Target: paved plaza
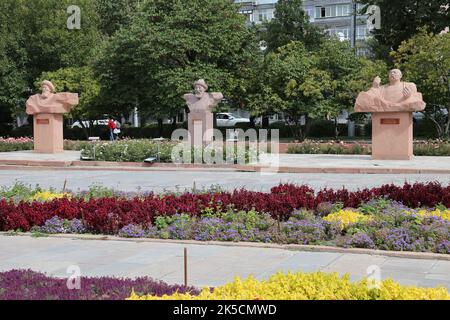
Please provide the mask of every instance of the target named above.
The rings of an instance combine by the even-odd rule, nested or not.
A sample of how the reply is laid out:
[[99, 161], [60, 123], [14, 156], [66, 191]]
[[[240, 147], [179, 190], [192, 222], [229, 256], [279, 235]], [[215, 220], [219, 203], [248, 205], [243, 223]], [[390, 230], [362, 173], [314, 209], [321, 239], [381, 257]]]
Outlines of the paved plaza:
[[[375, 169], [402, 170], [447, 171], [450, 175], [450, 157], [415, 157], [412, 161], [402, 160], [372, 160], [370, 155], [341, 155], [319, 154], [280, 154], [261, 161], [252, 165], [277, 165], [281, 167], [312, 169]], [[64, 153], [50, 154], [45, 154], [35, 153], [31, 151], [18, 151], [16, 152], [6, 152], [0, 153], [0, 164], [17, 164], [23, 162], [42, 162], [65, 163], [66, 166], [75, 165], [80, 159], [80, 151], [65, 151]], [[88, 166], [90, 161], [85, 161], [83, 165]], [[100, 163], [95, 163], [96, 167]]]
[[[221, 285], [232, 280], [236, 276], [245, 277], [252, 275], [259, 279], [264, 279], [278, 271], [300, 271], [309, 272], [318, 271], [348, 273], [352, 280], [358, 280], [368, 275], [368, 268], [373, 271], [373, 266], [380, 268], [382, 279], [391, 278], [402, 284], [429, 287], [444, 286], [450, 289], [450, 260], [404, 258], [381, 255], [357, 254], [352, 253], [296, 251], [283, 249], [234, 246], [183, 244], [172, 242], [149, 242], [106, 240], [91, 240], [60, 238], [0, 235], [0, 271], [15, 269], [30, 269], [43, 272], [53, 276], [67, 277], [67, 268], [74, 265], [79, 266], [83, 276], [103, 276], [134, 277], [147, 276], [175, 284], [183, 283], [183, 249], [187, 246], [189, 254], [189, 284], [200, 287]], [[24, 160], [50, 161], [50, 166], [16, 165], [0, 164], [0, 186], [9, 186], [19, 181], [28, 184], [59, 190], [65, 185], [66, 189], [74, 191], [85, 190], [94, 185], [100, 185], [122, 191], [148, 191], [159, 192], [191, 190], [194, 186], [197, 190], [220, 186], [223, 191], [241, 188], [266, 192], [279, 183], [307, 184], [316, 190], [324, 188], [345, 188], [352, 190], [375, 187], [385, 184], [396, 184], [437, 181], [443, 184], [450, 184], [450, 158], [418, 157], [413, 162], [395, 161], [373, 161], [364, 156], [298, 155], [280, 155], [280, 165], [296, 168], [379, 168], [407, 170], [412, 169], [449, 171], [449, 173], [416, 174], [410, 173], [372, 174], [350, 173], [279, 173], [245, 172], [232, 168], [203, 169], [163, 168], [138, 168], [78, 167], [69, 163], [79, 160], [79, 152], [69, 152], [53, 155], [37, 155], [30, 152], [21, 153], [0, 154], [0, 159], [9, 161]], [[51, 165], [60, 162], [67, 162], [69, 167]]]
[[149, 242], [86, 240], [77, 240], [62, 238], [34, 238], [27, 236], [0, 236], [0, 271], [15, 269], [31, 269], [59, 277], [68, 277], [67, 268], [74, 265], [80, 267], [83, 276], [108, 276], [131, 277], [148, 276], [174, 284], [183, 283], [183, 251], [186, 246], [188, 250], [188, 284], [200, 287], [221, 285], [234, 279], [235, 276], [246, 277], [252, 275], [259, 279], [265, 279], [278, 271], [296, 271], [313, 272], [318, 270], [343, 274], [348, 273], [353, 281], [359, 280], [376, 267], [380, 268], [382, 279], [391, 278], [405, 285], [412, 285], [424, 287], [435, 287], [441, 285], [450, 289], [450, 261], [439, 260], [413, 259], [362, 254], [315, 252], [305, 252], [279, 249], [206, 245]]
[[245, 188], [256, 191], [269, 191], [271, 187], [281, 183], [307, 184], [315, 189], [321, 189], [326, 187], [335, 188], [345, 187], [350, 190], [356, 190], [360, 188], [369, 188], [392, 183], [400, 185], [406, 182], [412, 183], [417, 182], [438, 181], [444, 184], [450, 183], [450, 174], [360, 174], [334, 174], [312, 173], [287, 173], [263, 174], [258, 172], [194, 171], [185, 170], [181, 171], [111, 171], [105, 170], [83, 171], [40, 169], [27, 168], [26, 170], [0, 170], [0, 185], [5, 186], [11, 185], [18, 181], [47, 188], [51, 187], [60, 190], [66, 181], [66, 188], [74, 191], [87, 190], [93, 183], [123, 191], [152, 191], [158, 193], [168, 191], [180, 191], [191, 190], [194, 186], [198, 189], [203, 189], [219, 185], [222, 190], [233, 190], [237, 188]]

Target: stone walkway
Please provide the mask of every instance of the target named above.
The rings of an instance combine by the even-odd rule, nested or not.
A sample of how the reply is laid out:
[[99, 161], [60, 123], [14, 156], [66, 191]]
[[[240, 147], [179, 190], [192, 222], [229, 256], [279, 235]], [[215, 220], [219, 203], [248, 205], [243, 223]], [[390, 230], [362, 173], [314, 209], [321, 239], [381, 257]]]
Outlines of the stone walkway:
[[43, 272], [53, 276], [67, 277], [67, 267], [75, 265], [79, 267], [83, 276], [108, 276], [129, 277], [148, 276], [171, 283], [183, 283], [183, 248], [188, 247], [188, 283], [199, 287], [220, 285], [233, 280], [235, 276], [245, 277], [252, 275], [259, 279], [265, 279], [278, 271], [296, 271], [313, 272], [319, 270], [330, 272], [349, 273], [353, 281], [367, 276], [368, 268], [372, 266], [379, 268], [382, 279], [391, 278], [405, 285], [414, 285], [424, 287], [444, 286], [450, 290], [450, 261], [411, 259], [361, 254], [315, 252], [305, 252], [277, 249], [207, 245], [189, 245], [170, 243], [122, 241], [82, 240], [47, 238], [34, 238], [27, 236], [1, 236], [0, 238], [0, 271], [15, 269], [30, 269]]
[[[443, 173], [450, 174], [450, 157], [415, 157], [412, 161], [394, 160], [372, 160], [370, 156], [360, 155], [324, 155], [292, 154], [280, 154], [268, 158], [267, 161], [262, 158], [260, 162], [247, 166], [250, 170], [254, 170], [254, 166], [264, 166], [271, 165], [284, 170], [284, 173], [289, 168], [298, 172], [302, 169], [306, 172], [321, 172], [321, 170], [327, 170], [336, 173], [357, 173], [361, 170], [371, 173], [400, 173], [421, 173], [423, 172], [440, 174]], [[0, 164], [5, 165], [28, 165], [32, 164], [36, 166], [56, 166], [59, 164], [63, 166], [81, 166], [88, 168], [95, 166], [102, 166], [112, 168], [111, 164], [87, 161], [80, 162], [80, 151], [68, 151], [58, 154], [40, 154], [29, 151], [18, 151], [16, 152], [6, 152], [0, 153]], [[146, 169], [154, 169], [159, 166], [156, 164]], [[222, 168], [212, 167], [211, 170], [225, 170]], [[134, 166], [141, 165], [141, 163], [135, 163]], [[184, 170], [180, 166], [178, 170]]]
[[270, 188], [281, 183], [307, 184], [315, 189], [321, 189], [326, 187], [337, 188], [345, 187], [350, 190], [356, 190], [360, 188], [369, 188], [391, 183], [402, 185], [406, 182], [420, 182], [437, 181], [443, 184], [450, 184], [450, 175], [426, 174], [345, 174], [305, 173], [288, 173], [264, 174], [256, 172], [222, 172], [206, 171], [202, 172], [190, 171], [142, 171], [138, 172], [97, 170], [89, 171], [78, 171], [61, 169], [56, 170], [48, 168], [40, 169], [27, 168], [26, 170], [0, 170], [0, 186], [10, 186], [17, 180], [33, 186], [38, 185], [45, 188], [53, 188], [60, 191], [67, 179], [66, 188], [74, 191], [87, 190], [93, 183], [123, 191], [152, 191], [158, 193], [166, 191], [180, 191], [191, 190], [195, 184], [196, 189], [204, 189], [218, 184], [222, 190], [233, 190], [237, 188], [245, 188], [257, 191], [270, 191]]

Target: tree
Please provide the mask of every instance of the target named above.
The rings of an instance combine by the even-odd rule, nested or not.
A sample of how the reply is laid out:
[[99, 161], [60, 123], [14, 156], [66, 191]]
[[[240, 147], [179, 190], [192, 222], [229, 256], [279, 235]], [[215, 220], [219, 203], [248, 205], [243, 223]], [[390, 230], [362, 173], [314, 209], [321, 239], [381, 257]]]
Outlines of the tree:
[[[39, 89], [43, 80], [50, 80], [55, 86], [57, 92], [67, 91], [79, 94], [79, 104], [72, 109], [70, 113], [71, 117], [79, 121], [84, 129], [87, 138], [90, 136], [87, 129], [84, 125], [84, 121], [99, 118], [107, 111], [101, 108], [104, 107], [99, 101], [100, 85], [94, 75], [92, 68], [85, 66], [87, 67], [75, 68], [66, 68], [60, 69], [54, 72], [49, 72], [43, 73], [39, 79], [35, 83], [36, 89]], [[92, 122], [89, 126], [92, 127]]]
[[99, 27], [102, 33], [108, 36], [112, 35], [118, 30], [122, 27], [126, 26], [130, 24], [133, 16], [136, 12], [138, 10], [139, 0], [96, 0], [95, 4], [97, 12], [100, 18], [100, 23]]
[[[307, 50], [302, 42], [292, 42], [267, 55], [261, 65], [257, 70], [258, 75], [255, 87], [256, 92], [249, 96], [250, 101], [249, 106], [254, 114], [263, 114], [284, 113], [288, 118], [288, 122], [295, 138], [302, 140], [308, 135], [309, 127], [312, 119], [324, 118], [335, 121], [335, 132], [337, 136], [337, 119], [343, 110], [352, 110], [358, 91], [372, 81], [384, 64], [379, 62], [369, 62], [366, 58], [357, 57], [348, 42], [342, 42], [336, 39], [327, 39], [317, 48], [313, 50]], [[367, 79], [374, 73], [372, 78], [362, 85], [362, 81]], [[363, 68], [371, 66], [370, 70], [364, 71]]]
[[[95, 49], [101, 38], [97, 28], [98, 18], [93, 2], [89, 0], [1, 0], [0, 5], [0, 73], [1, 82], [0, 95], [0, 101], [4, 108], [10, 108], [15, 115], [24, 114], [26, 98], [33, 93], [34, 81], [44, 72], [70, 67], [81, 67], [89, 63], [95, 54]], [[78, 5], [81, 10], [81, 30], [67, 28], [67, 21], [70, 15], [66, 9], [71, 5]]]
[[423, 94], [427, 107], [424, 113], [434, 124], [440, 138], [450, 138], [450, 33], [437, 34], [427, 31], [427, 29], [422, 29], [419, 33], [407, 41], [402, 43], [396, 52], [392, 53], [396, 66], [402, 70], [405, 78], [412, 82], [415, 82], [419, 91]]
[[325, 118], [329, 120], [334, 120], [335, 124], [335, 136], [338, 137], [338, 116], [345, 110], [349, 111], [353, 109], [354, 102], [353, 97], [345, 94], [348, 87], [348, 81], [352, 79], [361, 67], [361, 58], [357, 57], [355, 53], [355, 49], [351, 47], [349, 41], [341, 41], [336, 38], [331, 38], [323, 42], [318, 49], [313, 54], [316, 60], [316, 68], [327, 75], [329, 84], [322, 100], [318, 102], [318, 106], [314, 110], [313, 114], [315, 118]]
[[252, 63], [256, 48], [251, 29], [246, 28], [244, 16], [240, 15], [235, 4], [227, 0], [213, 0], [209, 1], [195, 0], [149, 0], [141, 2], [137, 13], [130, 24], [117, 31], [106, 44], [95, 67], [99, 75], [103, 90], [102, 95], [114, 106], [123, 110], [129, 110], [139, 105], [140, 114], [152, 114], [158, 119], [175, 116], [186, 107], [182, 97], [184, 93], [191, 91], [193, 82], [199, 78], [204, 78], [210, 86], [211, 90], [220, 91], [231, 101], [239, 101], [244, 84], [245, 74], [248, 65]]
[[[363, 57], [359, 57], [357, 67], [353, 72], [348, 74], [343, 77], [339, 93], [340, 99], [346, 103], [349, 107], [350, 111], [352, 110], [357, 98], [358, 94], [363, 91], [367, 91], [372, 85], [374, 79], [377, 76], [381, 77], [383, 83], [387, 83], [388, 79], [388, 65], [382, 60], [373, 60]], [[354, 121], [362, 122], [366, 120], [369, 113], [350, 113], [350, 118]]]
[[249, 105], [255, 113], [263, 114], [282, 113], [286, 114], [289, 119], [290, 127], [295, 138], [303, 140], [306, 135], [304, 130], [301, 125], [302, 117], [307, 117], [314, 105], [315, 100], [320, 98], [322, 92], [314, 90], [320, 85], [310, 81], [313, 86], [302, 86], [312, 74], [313, 62], [310, 58], [308, 52], [303, 43], [299, 42], [292, 42], [275, 51], [267, 54], [259, 70], [260, 75], [258, 83], [258, 91], [251, 96], [252, 101]]
[[403, 41], [407, 40], [416, 34], [418, 29], [424, 26], [428, 26], [430, 32], [438, 33], [448, 26], [450, 18], [449, 2], [446, 0], [404, 0], [400, 1], [384, 0], [359, 0], [358, 2], [368, 5], [376, 5], [380, 7], [381, 11], [381, 29], [375, 30], [374, 34], [377, 41], [374, 46], [382, 46], [384, 54], [381, 58], [388, 58], [388, 53], [392, 50], [397, 50]]
[[268, 51], [273, 51], [280, 47], [288, 44], [292, 41], [298, 41], [303, 42], [306, 47], [310, 49], [318, 45], [324, 37], [323, 31], [309, 23], [309, 18], [303, 8], [303, 0], [279, 0], [276, 5], [274, 19], [264, 25], [267, 30], [263, 38], [267, 42]]

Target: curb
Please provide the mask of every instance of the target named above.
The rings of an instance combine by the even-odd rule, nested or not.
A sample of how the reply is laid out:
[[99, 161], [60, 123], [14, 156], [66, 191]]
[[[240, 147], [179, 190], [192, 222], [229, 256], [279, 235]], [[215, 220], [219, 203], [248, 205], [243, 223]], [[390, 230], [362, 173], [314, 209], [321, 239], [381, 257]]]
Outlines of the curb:
[[[393, 257], [408, 259], [433, 260], [450, 261], [450, 255], [425, 252], [388, 251], [368, 249], [335, 247], [331, 246], [323, 246], [288, 244], [289, 245], [279, 244], [256, 243], [248, 242], [231, 242], [209, 241], [183, 240], [135, 238], [121, 238], [116, 236], [100, 235], [59, 234], [55, 235], [49, 234], [42, 237], [48, 238], [95, 241], [117, 241], [143, 243], [156, 243], [175, 244], [198, 245], [213, 245], [227, 247], [240, 247], [266, 249], [274, 249], [289, 250], [293, 251], [338, 253], [347, 254], [360, 254]], [[12, 234], [9, 232], [0, 232], [0, 236], [13, 236], [32, 237], [32, 233], [22, 233]]]
[[50, 170], [55, 170], [62, 169], [66, 170], [91, 171], [99, 170], [114, 171], [185, 171], [189, 170], [194, 171], [220, 171], [243, 172], [259, 172], [282, 173], [317, 173], [340, 174], [450, 174], [450, 169], [425, 169], [403, 168], [373, 168], [351, 167], [288, 167], [284, 166], [278, 167], [273, 167], [257, 165], [238, 165], [234, 164], [226, 165], [184, 164], [160, 163], [156, 164], [121, 162], [111, 162], [91, 161], [87, 162], [81, 161], [58, 161], [54, 160], [44, 161], [22, 160], [0, 160], [0, 170], [27, 169]]

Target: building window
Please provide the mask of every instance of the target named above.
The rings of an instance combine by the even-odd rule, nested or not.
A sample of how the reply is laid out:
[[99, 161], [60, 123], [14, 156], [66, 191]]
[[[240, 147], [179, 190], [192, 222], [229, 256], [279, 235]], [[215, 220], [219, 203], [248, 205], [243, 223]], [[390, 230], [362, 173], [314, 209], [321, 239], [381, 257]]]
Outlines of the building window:
[[359, 40], [363, 40], [370, 35], [367, 27], [358, 27], [356, 31], [357, 31], [356, 36], [357, 39]]
[[259, 13], [258, 17], [260, 22], [267, 21], [269, 21], [273, 19], [273, 10], [260, 10]]
[[349, 29], [345, 28], [337, 28], [333, 29], [329, 29], [325, 30], [325, 32], [328, 36], [332, 37], [336, 37], [340, 40], [342, 41], [351, 39], [350, 38], [350, 36]]
[[305, 9], [305, 13], [308, 15], [309, 19], [310, 22], [314, 22], [314, 9]]
[[243, 10], [239, 12], [244, 15], [245, 15], [246, 19], [246, 22], [249, 23], [253, 22], [254, 18], [253, 20], [253, 11], [251, 10]]
[[316, 7], [316, 18], [326, 18], [335, 16], [335, 6], [329, 6], [325, 7]]
[[336, 16], [346, 16], [350, 15], [351, 9], [349, 4], [345, 4], [343, 5], [336, 5]]

